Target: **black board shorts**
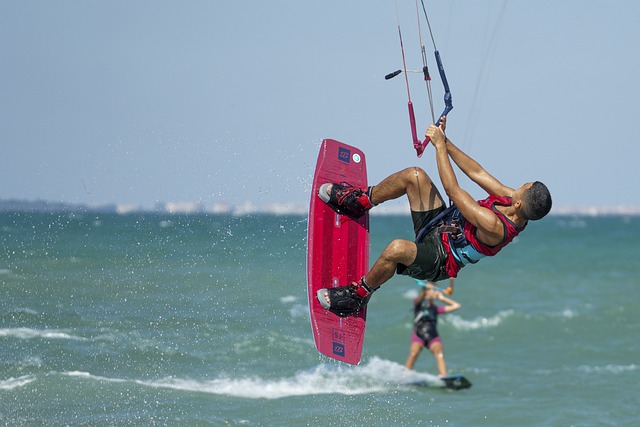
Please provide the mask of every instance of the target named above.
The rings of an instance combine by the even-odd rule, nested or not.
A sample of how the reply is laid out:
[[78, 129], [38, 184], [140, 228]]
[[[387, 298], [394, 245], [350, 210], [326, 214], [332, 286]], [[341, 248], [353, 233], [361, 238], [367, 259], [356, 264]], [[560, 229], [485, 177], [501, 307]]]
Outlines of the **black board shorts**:
[[[422, 241], [416, 243], [417, 247], [417, 253], [415, 261], [409, 267], [399, 263], [397, 270], [397, 274], [406, 275], [416, 279], [435, 282], [449, 278], [446, 272], [446, 265], [447, 255], [442, 244], [441, 238], [436, 225], [432, 230], [428, 231]], [[441, 212], [445, 209], [444, 205], [431, 211], [419, 212], [412, 211], [411, 213], [414, 226], [414, 230], [416, 237], [420, 230]]]

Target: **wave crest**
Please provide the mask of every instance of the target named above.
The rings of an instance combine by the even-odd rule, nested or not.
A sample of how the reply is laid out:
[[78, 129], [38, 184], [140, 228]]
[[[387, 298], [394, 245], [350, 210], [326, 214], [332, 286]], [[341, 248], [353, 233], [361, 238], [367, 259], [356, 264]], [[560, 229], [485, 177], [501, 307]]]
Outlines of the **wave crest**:
[[496, 327], [502, 323], [508, 318], [514, 315], [514, 310], [504, 310], [506, 311], [501, 311], [492, 317], [483, 317], [472, 320], [466, 320], [459, 316], [454, 314], [447, 315], [446, 322], [452, 325], [459, 330], [473, 330], [493, 328]]
[[35, 381], [35, 377], [30, 375], [26, 375], [16, 378], [11, 377], [11, 378], [4, 380], [0, 380], [0, 390], [11, 390], [20, 387], [24, 386], [34, 381]]
[[102, 377], [79, 371], [67, 372], [62, 375], [99, 381], [119, 383], [128, 381], [144, 386], [206, 393], [253, 399], [276, 399], [288, 397], [327, 394], [355, 395], [390, 391], [405, 387], [412, 382], [424, 382], [435, 387], [443, 387], [442, 381], [435, 375], [406, 370], [403, 365], [374, 357], [366, 365], [356, 366], [321, 364], [311, 369], [297, 372], [293, 376], [281, 378], [262, 378], [257, 376], [241, 378], [222, 377], [206, 381], [194, 379], [176, 378], [165, 378], [157, 380], [128, 380]]
[[63, 331], [54, 329], [48, 330], [43, 330], [27, 328], [0, 328], [0, 337], [13, 337], [21, 339], [32, 339], [36, 338], [57, 339], [63, 339], [85, 341], [88, 339], [72, 335], [71, 335]]

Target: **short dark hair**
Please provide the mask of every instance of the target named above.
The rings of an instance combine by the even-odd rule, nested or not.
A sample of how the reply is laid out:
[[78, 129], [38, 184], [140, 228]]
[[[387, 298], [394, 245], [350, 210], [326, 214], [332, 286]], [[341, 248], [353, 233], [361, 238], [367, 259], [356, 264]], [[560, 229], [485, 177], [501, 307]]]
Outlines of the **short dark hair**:
[[523, 206], [522, 211], [527, 220], [539, 220], [548, 214], [552, 206], [552, 201], [550, 193], [547, 187], [542, 183], [536, 180], [523, 196]]

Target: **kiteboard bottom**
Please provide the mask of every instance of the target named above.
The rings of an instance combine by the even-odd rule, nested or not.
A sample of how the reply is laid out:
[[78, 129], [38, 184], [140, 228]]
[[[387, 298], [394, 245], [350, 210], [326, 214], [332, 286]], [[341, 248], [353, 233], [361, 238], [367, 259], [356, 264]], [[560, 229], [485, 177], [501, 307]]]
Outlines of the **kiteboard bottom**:
[[444, 377], [440, 378], [440, 379], [444, 385], [442, 386], [437, 382], [425, 380], [421, 380], [405, 383], [405, 385], [417, 387], [442, 387], [447, 389], [456, 390], [460, 390], [469, 388], [473, 385], [467, 378], [462, 375], [451, 375]]
[[366, 307], [354, 315], [342, 318], [323, 308], [317, 298], [317, 292], [321, 289], [348, 285], [360, 279], [368, 270], [369, 242], [369, 219], [367, 214], [356, 220], [338, 214], [319, 198], [318, 193], [320, 186], [325, 183], [338, 183], [345, 182], [358, 187], [367, 187], [366, 163], [364, 153], [355, 147], [333, 140], [324, 140], [320, 149], [312, 187], [308, 226], [307, 271], [308, 296], [311, 322], [316, 348], [320, 353], [337, 360], [351, 364], [358, 364], [361, 359], [366, 319]]

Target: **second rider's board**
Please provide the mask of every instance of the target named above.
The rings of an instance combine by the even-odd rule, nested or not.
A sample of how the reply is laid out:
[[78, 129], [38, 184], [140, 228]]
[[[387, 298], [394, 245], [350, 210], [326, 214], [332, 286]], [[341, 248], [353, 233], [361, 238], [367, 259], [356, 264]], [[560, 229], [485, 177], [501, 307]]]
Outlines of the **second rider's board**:
[[[461, 375], [450, 375], [439, 379], [444, 383], [444, 388], [455, 390], [460, 390], [469, 388], [473, 385], [467, 378]], [[407, 385], [418, 387], [432, 387], [437, 386], [431, 381], [416, 381], [407, 383]]]
[[317, 350], [324, 355], [349, 364], [356, 364], [360, 362], [364, 338], [366, 318], [366, 307], [354, 316], [340, 317], [323, 308], [316, 298], [317, 291], [321, 289], [347, 285], [358, 280], [367, 273], [369, 265], [369, 217], [368, 213], [357, 220], [336, 213], [318, 197], [318, 188], [325, 183], [346, 183], [358, 187], [367, 187], [367, 173], [364, 153], [359, 149], [335, 140], [327, 139], [322, 142], [319, 153], [313, 181], [308, 221], [307, 272], [308, 298], [312, 330]]

